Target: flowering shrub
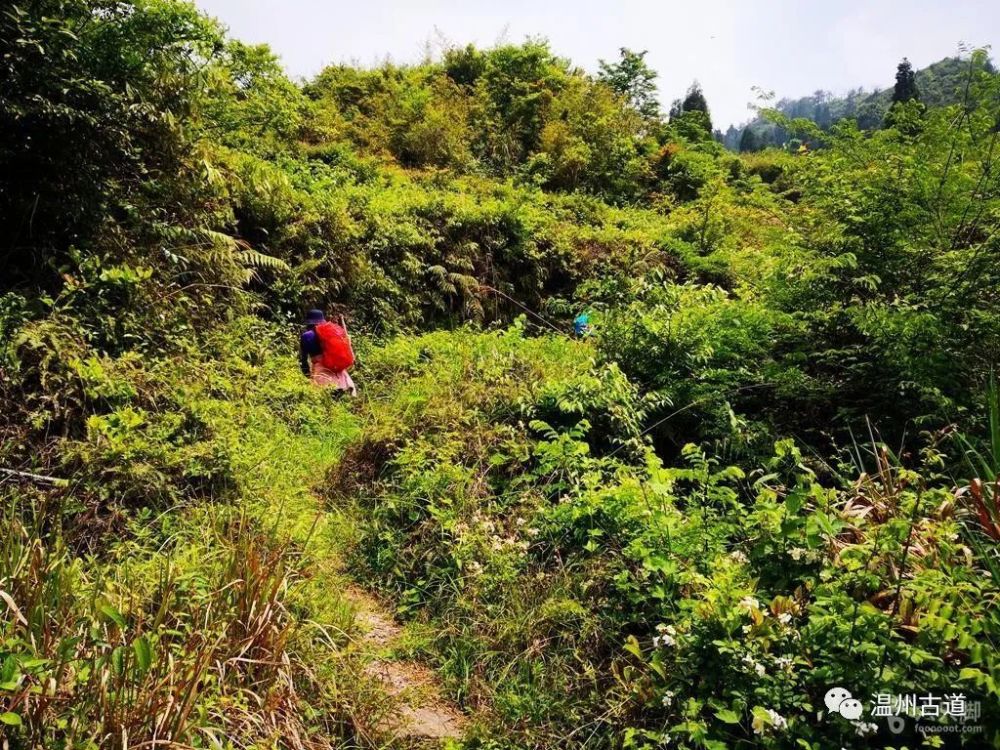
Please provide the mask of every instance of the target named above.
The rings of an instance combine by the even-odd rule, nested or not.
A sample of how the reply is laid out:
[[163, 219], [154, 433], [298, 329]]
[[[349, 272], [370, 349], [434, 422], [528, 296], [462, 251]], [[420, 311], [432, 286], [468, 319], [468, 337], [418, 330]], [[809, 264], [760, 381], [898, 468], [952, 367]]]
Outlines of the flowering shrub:
[[368, 402], [368, 438], [393, 447], [381, 474], [363, 490], [357, 559], [398, 602], [407, 617], [434, 621], [433, 634], [421, 647], [448, 678], [456, 694], [470, 705], [488, 709], [495, 726], [486, 734], [518, 737], [525, 744], [551, 746], [583, 725], [609, 745], [692, 748], [848, 746], [879, 728], [868, 717], [821, 716], [825, 691], [836, 684], [865, 699], [877, 692], [963, 691], [989, 703], [996, 700], [997, 657], [986, 645], [997, 620], [989, 605], [999, 590], [963, 541], [962, 517], [932, 449], [917, 470], [906, 470], [875, 445], [870, 469], [853, 482], [820, 479], [792, 441], [778, 441], [769, 460], [746, 468], [728, 465], [695, 444], [684, 447], [679, 465], [666, 467], [638, 434], [643, 402], [616, 367], [597, 364], [589, 344], [556, 338], [526, 339], [514, 328], [504, 334], [442, 333], [393, 342], [367, 365], [372, 376], [393, 372], [396, 384], [388, 402], [378, 386]]

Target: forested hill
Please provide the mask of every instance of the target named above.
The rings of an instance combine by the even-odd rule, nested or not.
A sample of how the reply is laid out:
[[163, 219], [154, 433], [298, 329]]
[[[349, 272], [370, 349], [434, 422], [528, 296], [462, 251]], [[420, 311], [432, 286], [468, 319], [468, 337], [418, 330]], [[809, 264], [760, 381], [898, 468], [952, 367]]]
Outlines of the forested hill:
[[[784, 98], [769, 106], [789, 118], [805, 118], [815, 123], [823, 130], [827, 130], [833, 123], [846, 118], [854, 119], [863, 130], [880, 127], [892, 103], [894, 87], [889, 86], [870, 92], [860, 88], [853, 89], [842, 97], [820, 89], [811, 95], [793, 99]], [[914, 72], [920, 100], [927, 106], [939, 107], [957, 104], [963, 100], [966, 83], [969, 78], [969, 60], [958, 57], [948, 57]], [[732, 150], [748, 150], [757, 150], [770, 146], [783, 146], [792, 136], [785, 130], [760, 116], [740, 125], [732, 125], [723, 133], [718, 134], [725, 146]], [[996, 73], [995, 68], [988, 58], [981, 62], [987, 73]], [[749, 129], [753, 136], [743, 135]]]
[[[17, 0], [0, 11], [0, 748], [16, 750], [203, 748], [548, 748], [600, 750], [1000, 746], [1000, 399], [995, 377], [1000, 354], [1000, 82], [980, 49], [961, 62], [969, 85], [960, 103], [917, 98], [908, 84], [872, 131], [845, 117], [825, 132], [804, 119], [783, 125], [805, 146], [734, 154], [716, 141], [704, 91], [693, 84], [667, 109], [643, 54], [625, 49], [591, 76], [540, 39], [485, 48], [459, 45], [417, 65], [331, 66], [305, 84], [290, 80], [269, 48], [244, 44], [180, 0]], [[314, 307], [346, 319], [356, 354], [357, 399], [314, 384], [300, 353], [305, 314]], [[918, 696], [938, 712], [900, 716], [902, 734], [872, 709], [877, 695]]]

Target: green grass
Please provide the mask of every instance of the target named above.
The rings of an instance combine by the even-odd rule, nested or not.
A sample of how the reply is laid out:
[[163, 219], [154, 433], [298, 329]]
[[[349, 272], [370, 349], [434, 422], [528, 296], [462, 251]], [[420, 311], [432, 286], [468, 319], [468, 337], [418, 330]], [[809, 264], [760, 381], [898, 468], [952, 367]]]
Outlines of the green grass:
[[[108, 360], [90, 375], [106, 384], [132, 382], [126, 402], [103, 401], [100, 418], [117, 432], [96, 431], [66, 447], [67, 452], [83, 457], [92, 472], [104, 472], [111, 485], [141, 492], [139, 481], [173, 481], [166, 487], [149, 487], [150, 497], [169, 496], [173, 502], [130, 510], [105, 497], [97, 511], [117, 520], [114, 534], [84, 523], [91, 515], [72, 510], [79, 503], [70, 489], [57, 505], [26, 487], [4, 493], [8, 529], [0, 557], [0, 587], [22, 614], [0, 627], [5, 731], [16, 747], [39, 743], [47, 747], [122, 747], [156, 739], [206, 747], [295, 745], [307, 734], [333, 746], [353, 743], [375, 704], [364, 705], [372, 686], [360, 685], [347, 646], [353, 630], [353, 612], [342, 596], [341, 554], [351, 529], [343, 517], [327, 511], [313, 490], [359, 429], [348, 407], [311, 387], [291, 359], [267, 354], [254, 365], [234, 351], [219, 360], [167, 363], [141, 370]], [[163, 469], [180, 455], [218, 462], [211, 470], [226, 478], [207, 492], [185, 483], [185, 470], [166, 475]], [[168, 404], [180, 404], [197, 437], [152, 446], [164, 424], [174, 425]], [[67, 545], [84, 534], [100, 556], [80, 556]], [[120, 414], [143, 415], [125, 423]], [[246, 334], [235, 325], [225, 335]]]

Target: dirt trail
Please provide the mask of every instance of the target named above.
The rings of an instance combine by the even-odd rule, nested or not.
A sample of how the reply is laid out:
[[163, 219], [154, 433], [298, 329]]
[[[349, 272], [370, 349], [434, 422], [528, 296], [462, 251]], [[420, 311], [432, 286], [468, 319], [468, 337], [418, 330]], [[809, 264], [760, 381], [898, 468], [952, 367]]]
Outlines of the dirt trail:
[[365, 666], [366, 673], [381, 682], [386, 693], [398, 702], [398, 708], [393, 717], [377, 728], [382, 732], [391, 735], [393, 739], [413, 743], [459, 738], [468, 722], [457, 706], [442, 698], [440, 687], [434, 673], [417, 662], [394, 660], [386, 656], [400, 636], [401, 628], [372, 596], [359, 588], [351, 586], [345, 592], [345, 598], [356, 608], [356, 620], [364, 632], [361, 638], [361, 646], [372, 654], [372, 659]]

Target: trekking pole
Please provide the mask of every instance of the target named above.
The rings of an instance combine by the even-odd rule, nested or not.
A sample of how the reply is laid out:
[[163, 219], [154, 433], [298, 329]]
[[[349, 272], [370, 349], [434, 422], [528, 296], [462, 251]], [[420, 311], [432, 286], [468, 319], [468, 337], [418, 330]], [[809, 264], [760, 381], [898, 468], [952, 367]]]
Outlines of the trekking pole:
[[506, 299], [532, 316], [539, 320], [552, 330], [563, 335], [567, 335], [565, 331], [559, 328], [552, 323], [517, 300], [503, 292], [495, 288], [485, 284], [480, 284], [480, 288], [490, 291]]

